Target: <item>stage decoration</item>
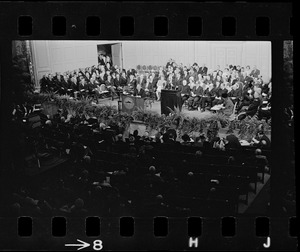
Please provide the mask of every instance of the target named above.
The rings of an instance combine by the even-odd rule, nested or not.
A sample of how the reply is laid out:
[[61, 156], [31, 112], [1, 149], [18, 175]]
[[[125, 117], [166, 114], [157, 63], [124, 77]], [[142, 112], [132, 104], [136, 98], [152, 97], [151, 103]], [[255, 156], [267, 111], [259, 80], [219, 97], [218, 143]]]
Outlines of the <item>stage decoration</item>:
[[86, 117], [84, 118], [96, 117], [98, 121], [107, 124], [116, 124], [126, 129], [130, 126], [130, 123], [135, 121], [142, 122], [146, 125], [148, 132], [155, 131], [163, 131], [171, 126], [176, 129], [180, 138], [184, 134], [189, 134], [191, 137], [205, 132], [210, 140], [217, 136], [221, 129], [228, 134], [233, 132], [238, 136], [240, 140], [244, 140], [249, 141], [256, 136], [257, 132], [263, 128], [264, 131], [270, 133], [271, 125], [264, 120], [259, 120], [255, 117], [249, 118], [239, 121], [229, 121], [224, 115], [214, 114], [208, 117], [200, 119], [196, 118], [191, 118], [184, 116], [180, 110], [176, 108], [168, 115], [160, 115], [157, 113], [150, 112], [140, 109], [136, 110], [130, 115], [125, 112], [119, 112], [117, 106], [98, 105], [92, 103], [92, 99], [84, 98], [79, 100], [71, 99], [67, 96], [60, 96], [53, 93], [44, 93], [40, 94], [32, 94], [28, 96], [28, 103], [37, 104], [42, 104], [45, 113], [52, 117], [60, 110], [60, 116], [74, 120], [78, 118]]

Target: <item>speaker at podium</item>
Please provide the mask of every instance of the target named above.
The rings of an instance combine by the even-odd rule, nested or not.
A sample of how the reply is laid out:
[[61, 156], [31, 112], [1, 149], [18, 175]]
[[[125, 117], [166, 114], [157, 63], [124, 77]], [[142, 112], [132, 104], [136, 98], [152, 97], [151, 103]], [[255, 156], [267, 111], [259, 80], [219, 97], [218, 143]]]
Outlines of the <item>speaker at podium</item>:
[[180, 92], [176, 90], [161, 89], [161, 114], [163, 114], [167, 115], [171, 112], [170, 109], [174, 110], [175, 108], [176, 107], [180, 109], [180, 112], [182, 107], [181, 100]]

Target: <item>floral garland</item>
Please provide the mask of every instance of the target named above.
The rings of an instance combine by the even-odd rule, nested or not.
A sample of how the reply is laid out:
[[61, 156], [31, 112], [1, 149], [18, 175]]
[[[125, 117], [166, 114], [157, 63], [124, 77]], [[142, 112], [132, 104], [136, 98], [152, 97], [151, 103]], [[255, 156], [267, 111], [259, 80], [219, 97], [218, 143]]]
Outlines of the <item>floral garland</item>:
[[44, 94], [32, 94], [28, 96], [28, 100], [32, 103], [51, 104], [61, 110], [61, 116], [68, 117], [79, 118], [86, 117], [84, 118], [96, 117], [99, 122], [104, 122], [108, 124], [116, 124], [125, 128], [129, 126], [132, 121], [141, 121], [151, 130], [156, 130], [162, 132], [172, 126], [176, 129], [180, 136], [186, 133], [191, 136], [195, 134], [195, 133], [200, 134], [206, 130], [208, 139], [210, 140], [217, 136], [220, 128], [228, 128], [227, 134], [233, 133], [237, 130], [240, 139], [250, 140], [256, 135], [259, 130], [270, 130], [270, 124], [269, 124], [263, 120], [258, 120], [255, 116], [251, 118], [246, 118], [240, 121], [239, 120], [229, 121], [225, 116], [221, 115], [215, 114], [208, 118], [204, 118], [200, 119], [196, 118], [190, 118], [185, 116], [176, 108], [168, 115], [160, 115], [156, 113], [146, 111], [139, 109], [135, 111], [130, 115], [124, 112], [119, 112], [116, 106], [101, 105], [93, 104], [92, 99], [86, 98], [79, 100], [75, 100], [68, 96], [60, 96], [53, 93], [48, 93]]

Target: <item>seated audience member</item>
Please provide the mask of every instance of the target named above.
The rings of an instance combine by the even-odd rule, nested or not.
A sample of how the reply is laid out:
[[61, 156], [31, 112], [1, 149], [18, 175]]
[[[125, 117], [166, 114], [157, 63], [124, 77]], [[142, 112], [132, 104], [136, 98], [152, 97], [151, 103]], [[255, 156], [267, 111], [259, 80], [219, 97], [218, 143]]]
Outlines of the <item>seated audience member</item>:
[[190, 77], [186, 68], [185, 70], [183, 70], [182, 80], [186, 80], [188, 82], [189, 81], [189, 77]]
[[153, 83], [153, 75], [149, 75], [147, 79], [146, 80], [146, 81], [142, 87], [144, 89], [147, 96], [151, 96], [152, 98], [152, 95], [155, 91]]
[[140, 84], [139, 83], [136, 87], [136, 89], [135, 89], [133, 94], [134, 96], [138, 96], [142, 98], [145, 98], [146, 97], [146, 93], [144, 89], [142, 88]]
[[264, 118], [267, 119], [271, 118], [271, 105], [270, 101], [267, 96], [267, 94], [263, 93], [262, 94], [262, 101], [258, 111], [258, 118], [260, 119]]
[[227, 93], [223, 93], [222, 95], [223, 103], [224, 108], [220, 110], [222, 111], [222, 112], [225, 116], [229, 116], [232, 115], [234, 107], [234, 105], [231, 99], [229, 98]]
[[190, 146], [191, 144], [191, 139], [188, 134], [183, 134], [182, 139], [181, 145], [182, 143], [182, 145], [186, 145]]
[[234, 103], [240, 101], [242, 97], [242, 83], [238, 81], [233, 85], [232, 84], [232, 89], [228, 94], [228, 95]]
[[225, 83], [218, 84], [220, 83], [216, 82], [215, 96], [216, 94], [215, 98], [212, 103], [212, 106], [218, 105], [223, 103], [224, 102], [222, 98], [222, 95], [226, 93], [227, 95], [228, 91], [225, 87]]
[[203, 94], [202, 98], [200, 102], [200, 107], [202, 112], [205, 111], [206, 103], [210, 109], [212, 106], [212, 102], [214, 99], [214, 94], [215, 96], [213, 83], [210, 83], [203, 92]]
[[270, 148], [271, 146], [271, 142], [269, 138], [267, 137], [263, 131], [260, 131], [258, 132], [256, 137], [252, 139], [253, 141], [252, 145], [262, 149]]
[[250, 76], [256, 78], [258, 78], [260, 74], [260, 70], [256, 68], [256, 65], [254, 65], [252, 70], [249, 75]]
[[264, 155], [262, 155], [262, 150], [258, 148], [258, 149], [255, 150], [255, 157], [257, 161], [257, 163], [261, 164], [265, 166], [268, 166], [269, 163], [267, 157]]
[[248, 86], [247, 83], [244, 87], [244, 90], [242, 92], [242, 96], [240, 104], [237, 109], [238, 113], [244, 106], [249, 106], [254, 98], [253, 93], [254, 93], [252, 87], [253, 87], [251, 83]]
[[231, 135], [227, 135], [225, 141], [226, 139], [225, 144], [225, 149], [238, 149], [242, 146], [241, 145], [238, 138], [233, 134], [229, 134]]
[[135, 77], [134, 79], [134, 75], [132, 73], [131, 75], [130, 73], [129, 78], [127, 82], [127, 86], [123, 89], [128, 93], [131, 93], [132, 94], [136, 88], [137, 83]]
[[188, 98], [188, 102], [189, 110], [197, 109], [199, 105], [201, 98], [203, 94], [203, 89], [198, 81], [197, 81], [191, 92], [191, 96]]
[[247, 116], [248, 115], [252, 117], [256, 114], [261, 103], [261, 102], [258, 92], [254, 92], [254, 96], [253, 96], [254, 98], [250, 104], [245, 112]]
[[119, 73], [117, 73], [116, 72], [115, 77], [113, 80], [115, 88], [118, 90], [122, 89], [122, 83], [123, 85], [121, 77]]
[[122, 71], [120, 79], [121, 79], [120, 85], [123, 89], [127, 84], [126, 72]]
[[198, 73], [201, 73], [202, 76], [206, 76], [208, 71], [208, 69], [204, 63], [200, 68]]
[[111, 75], [109, 75], [111, 74], [107, 75], [107, 80], [105, 82], [106, 89], [110, 91], [111, 92], [112, 100], [114, 99], [114, 96], [117, 96], [116, 89], [116, 88], [114, 84], [114, 82]]
[[163, 75], [161, 75], [159, 80], [158, 81], [156, 85], [157, 86], [156, 93], [157, 97], [157, 101], [160, 101], [161, 97], [161, 90], [165, 88], [166, 84], [166, 83], [165, 79]]
[[187, 98], [189, 98], [191, 93], [190, 88], [188, 85], [186, 80], [185, 79], [182, 81], [182, 85], [180, 89], [179, 89], [181, 97], [181, 104], [184, 104], [185, 101], [189, 99]]

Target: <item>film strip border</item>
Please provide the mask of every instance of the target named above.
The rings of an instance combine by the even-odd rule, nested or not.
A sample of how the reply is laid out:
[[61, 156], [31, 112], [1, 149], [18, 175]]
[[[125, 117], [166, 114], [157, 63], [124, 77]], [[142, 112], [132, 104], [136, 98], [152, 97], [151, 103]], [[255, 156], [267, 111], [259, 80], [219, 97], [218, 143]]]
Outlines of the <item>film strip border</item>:
[[[142, 250], [147, 248], [158, 249], [169, 249], [174, 250], [189, 249], [193, 250], [214, 249], [228, 250], [277, 249], [292, 250], [296, 248], [297, 224], [297, 218], [290, 218], [285, 220], [273, 218], [271, 220], [267, 217], [236, 218], [232, 217], [214, 218], [188, 217], [189, 218], [170, 218], [159, 216], [152, 218], [135, 218], [131, 217], [111, 218], [102, 218], [94, 216], [85, 218], [67, 218], [63, 217], [41, 218], [22, 217], [11, 219], [1, 219], [1, 225], [6, 227], [6, 233], [1, 233], [1, 237], [6, 237], [5, 241], [0, 245], [10, 244], [9, 249], [32, 249], [34, 243], [34, 249], [64, 249], [65, 245], [72, 244], [82, 244], [87, 243], [91, 245], [95, 245], [94, 240], [99, 242], [105, 250]], [[78, 243], [77, 239], [83, 241]], [[92, 250], [102, 250], [96, 248]], [[43, 240], [46, 236], [47, 240]]]
[[8, 3], [1, 4], [3, 10], [2, 20], [10, 20], [10, 24], [4, 21], [5, 27], [10, 26], [9, 31], [6, 27], [6, 35], [19, 39], [56, 39], [66, 38], [71, 39], [143, 39], [147, 38], [170, 39], [197, 39], [218, 37], [218, 39], [249, 39], [264, 40], [270, 37], [284, 37], [290, 40], [294, 32], [294, 23], [292, 13], [291, 3], [287, 2], [281, 3], [244, 3], [240, 2], [208, 3], [179, 2], [171, 3], [162, 2], [132, 3], [124, 2], [120, 3], [112, 2], [108, 3], [104, 2], [97, 3], [89, 2], [83, 4], [79, 2], [56, 4], [58, 3], [18, 3], [14, 4]]
[[[95, 240], [99, 240], [103, 243], [95, 247], [90, 246], [89, 250], [116, 250], [130, 250], [161, 249], [180, 250], [184, 249], [205, 250], [209, 249], [232, 250], [273, 249], [288, 250], [295, 250], [297, 243], [296, 234], [297, 218], [279, 217], [276, 210], [279, 205], [277, 198], [281, 190], [279, 186], [281, 175], [280, 168], [285, 166], [284, 158], [279, 158], [283, 151], [278, 148], [283, 138], [280, 124], [281, 116], [276, 113], [281, 108], [279, 83], [282, 83], [283, 53], [283, 41], [293, 39], [294, 31], [294, 19], [292, 15], [292, 4], [288, 2], [280, 3], [198, 3], [189, 2], [177, 3], [161, 3], [157, 2], [143, 3], [86, 3], [74, 2], [70, 3], [1, 3], [0, 28], [2, 76], [3, 83], [9, 80], [9, 66], [2, 64], [11, 59], [11, 40], [44, 39], [54, 39], [63, 40], [67, 39], [118, 40], [268, 40], [272, 41], [272, 68], [274, 83], [274, 100], [279, 101], [274, 104], [272, 114], [272, 141], [277, 145], [272, 149], [274, 158], [271, 185], [271, 200], [272, 212], [270, 217], [261, 219], [266, 232], [256, 233], [256, 220], [252, 217], [241, 217], [234, 219], [230, 218], [225, 221], [229, 226], [229, 234], [233, 234], [232, 229], [235, 235], [223, 236], [222, 225], [223, 219], [205, 217], [193, 229], [187, 218], [160, 218], [155, 221], [168, 228], [155, 228], [167, 231], [166, 236], [155, 236], [154, 219], [125, 218], [123, 223], [120, 218], [101, 218], [99, 223], [97, 217], [89, 220], [81, 219], [24, 218], [18, 219], [0, 218], [0, 247], [4, 249], [42, 249], [63, 250], [66, 243], [71, 244], [78, 243], [77, 239], [93, 244]], [[96, 225], [93, 229], [100, 230], [100, 236], [88, 235], [90, 225]], [[122, 225], [126, 226], [125, 230], [133, 230], [133, 235], [127, 237], [127, 231], [123, 232]], [[2, 92], [6, 94], [11, 88], [7, 85], [3, 85]], [[8, 103], [9, 95], [2, 97], [2, 104]], [[271, 237], [271, 244], [269, 248], [263, 246], [268, 243], [267, 237]], [[67, 232], [55, 233], [57, 229]], [[18, 232], [18, 223], [21, 223], [21, 228]], [[196, 233], [189, 233], [192, 228]], [[192, 222], [196, 223], [200, 219], [196, 219]], [[51, 229], [54, 225], [54, 235]]]

